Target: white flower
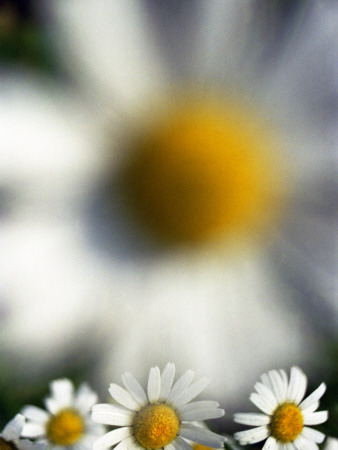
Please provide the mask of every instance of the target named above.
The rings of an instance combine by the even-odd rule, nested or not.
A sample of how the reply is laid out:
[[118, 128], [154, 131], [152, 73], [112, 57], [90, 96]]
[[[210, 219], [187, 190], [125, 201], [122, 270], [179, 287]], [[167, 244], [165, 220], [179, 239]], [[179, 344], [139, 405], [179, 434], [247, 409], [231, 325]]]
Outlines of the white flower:
[[93, 422], [90, 416], [91, 409], [97, 400], [97, 395], [86, 384], [82, 384], [79, 388], [76, 394], [74, 394], [72, 383], [67, 379], [54, 380], [50, 385], [51, 396], [45, 399], [46, 411], [40, 408], [33, 406], [27, 406], [23, 409], [22, 413], [28, 420], [23, 429], [22, 434], [24, 436], [35, 438], [40, 442], [48, 443], [48, 448], [55, 450], [64, 449], [91, 450], [93, 441], [104, 433], [104, 427]]
[[338, 450], [338, 439], [334, 438], [328, 437], [325, 443], [324, 450]]
[[[309, 222], [304, 204], [326, 201], [318, 186], [326, 177], [330, 161], [328, 136], [308, 113], [312, 110], [307, 101], [323, 91], [321, 78], [313, 76], [314, 62], [326, 53], [326, 46], [337, 41], [331, 12], [314, 4], [308, 22], [303, 22], [282, 48], [279, 56], [264, 65], [264, 44], [252, 28], [250, 2], [211, 0], [179, 3], [124, 0], [85, 2], [73, 0], [49, 4], [54, 18], [55, 41], [85, 96], [92, 101], [93, 117], [109, 111], [110, 115], [101, 134], [110, 131], [111, 168], [107, 162], [111, 195], [99, 198], [92, 219], [96, 226], [92, 233], [103, 242], [92, 254], [114, 293], [113, 303], [122, 297], [126, 306], [117, 320], [114, 306], [106, 311], [107, 332], [120, 324], [126, 324], [100, 372], [105, 382], [111, 366], [122, 373], [128, 366], [146, 378], [144, 367], [170, 359], [176, 360], [178, 367], [200, 360], [215, 382], [211, 388], [229, 402], [235, 402], [247, 380], [247, 369], [253, 365], [246, 356], [247, 347], [255, 348], [255, 370], [259, 373], [266, 362], [287, 364], [295, 359], [304, 364], [309, 362], [320, 341], [302, 308], [295, 308], [303, 292], [281, 281], [275, 270], [287, 260], [297, 261], [309, 252], [309, 243], [323, 242], [317, 233], [319, 220], [316, 216]], [[246, 120], [236, 138], [246, 135], [251, 123], [255, 129], [260, 110], [274, 123], [286, 148], [284, 158], [292, 166], [298, 186], [284, 216], [286, 225], [282, 232], [273, 222], [264, 225], [259, 247], [232, 248], [228, 241], [189, 248], [172, 245], [167, 252], [154, 248], [151, 237], [147, 240], [126, 211], [121, 211], [122, 195], [115, 183], [120, 160], [141, 145], [123, 145], [134, 141], [133, 127], [160, 142], [167, 136], [165, 127], [158, 126], [167, 117], [161, 108], [168, 98], [179, 108], [184, 102], [183, 115], [190, 117], [189, 102], [192, 97], [202, 102], [202, 111], [212, 110], [215, 98], [227, 109], [229, 96], [245, 104], [248, 98], [253, 110], [244, 106], [252, 120]], [[315, 279], [324, 297], [323, 304], [332, 310], [332, 279], [327, 270], [322, 271], [320, 263], [314, 267], [312, 256], [294, 267], [290, 262], [292, 282], [300, 282], [303, 266], [316, 271]], [[143, 180], [150, 195], [163, 191], [162, 180], [170, 178], [171, 169], [136, 171], [135, 201]], [[147, 221], [156, 213], [174, 220], [176, 236], [190, 228], [185, 216], [175, 209], [167, 209], [165, 195], [160, 203], [149, 201]], [[196, 192], [210, 192], [204, 186], [202, 177], [189, 171], [193, 164], [181, 164], [184, 182], [188, 177]], [[268, 189], [264, 193], [276, 196], [276, 203], [271, 197], [267, 204], [279, 207], [278, 194]], [[272, 247], [277, 253], [276, 264], [272, 264], [268, 254]], [[236, 203], [237, 188], [229, 188], [240, 213], [242, 202]], [[265, 220], [272, 212], [269, 207], [257, 218]], [[326, 39], [321, 38], [324, 24], [329, 16]], [[315, 258], [324, 248], [319, 244], [314, 250]], [[139, 165], [150, 168], [145, 156]], [[111, 201], [113, 210], [111, 218], [107, 212]], [[173, 154], [179, 159], [179, 144]], [[291, 175], [281, 187], [291, 184]], [[197, 161], [197, 168], [209, 166]], [[268, 126], [264, 129], [269, 136], [272, 129]], [[183, 181], [178, 190], [184, 193]], [[206, 221], [212, 214], [203, 213]], [[155, 115], [154, 123], [147, 123]], [[214, 176], [215, 183], [222, 177]], [[258, 179], [268, 181], [265, 175]], [[274, 173], [264, 169], [264, 174]], [[248, 235], [256, 234], [250, 229]]]
[[25, 423], [25, 418], [22, 414], [18, 414], [8, 423], [0, 434], [0, 448], [5, 450], [7, 449], [30, 450], [36, 449], [37, 450], [44, 450], [47, 446], [43, 443], [34, 443], [29, 440], [25, 439], [20, 439], [21, 434]]
[[225, 439], [218, 435], [202, 427], [189, 422], [199, 420], [218, 418], [225, 414], [216, 401], [197, 401], [191, 402], [206, 386], [210, 380], [203, 378], [193, 383], [194, 372], [189, 370], [174, 383], [175, 365], [168, 362], [161, 375], [158, 367], [151, 368], [148, 379], [147, 394], [133, 376], [127, 372], [122, 375], [122, 379], [125, 389], [115, 384], [110, 385], [109, 391], [114, 400], [121, 405], [101, 404], [94, 406], [92, 416], [95, 421], [106, 424], [119, 427], [111, 431], [95, 442], [93, 448], [97, 450], [107, 448], [119, 443], [116, 449], [157, 449], [164, 448], [168, 450], [191, 448], [184, 439], [191, 440], [212, 447], [220, 448]]
[[303, 400], [307, 385], [307, 379], [304, 373], [297, 367], [291, 367], [289, 381], [285, 370], [273, 370], [261, 376], [261, 381], [255, 384], [256, 392], [251, 394], [250, 399], [264, 414], [258, 413], [236, 413], [233, 419], [239, 423], [256, 426], [252, 429], [235, 433], [235, 438], [243, 445], [256, 443], [266, 439], [263, 449], [268, 450], [284, 449], [289, 450], [318, 450], [317, 443], [322, 443], [325, 437], [323, 433], [308, 427], [308, 425], [316, 425], [325, 422], [328, 417], [328, 411], [315, 412], [319, 405], [319, 400], [327, 389], [323, 382], [313, 393]]

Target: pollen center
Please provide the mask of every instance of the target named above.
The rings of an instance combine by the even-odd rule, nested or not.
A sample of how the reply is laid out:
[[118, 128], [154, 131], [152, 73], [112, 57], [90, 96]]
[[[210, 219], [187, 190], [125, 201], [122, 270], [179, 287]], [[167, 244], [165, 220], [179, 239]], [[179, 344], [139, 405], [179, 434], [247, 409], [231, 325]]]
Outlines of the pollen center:
[[0, 450], [15, 450], [17, 447], [12, 444], [13, 443], [7, 442], [2, 438], [0, 436]]
[[256, 117], [255, 113], [231, 103], [220, 106], [195, 102], [172, 109], [162, 114], [132, 140], [129, 146], [130, 153], [122, 174], [122, 184], [130, 209], [134, 214], [134, 219], [160, 241], [168, 243], [193, 243], [206, 241], [243, 230], [252, 231], [272, 217], [280, 202], [276, 199], [279, 190], [276, 173], [282, 169], [272, 162], [271, 156], [275, 154], [276, 146], [267, 129]]
[[66, 446], [71, 445], [78, 441], [82, 436], [84, 432], [85, 426], [84, 421], [76, 410], [70, 409], [64, 409], [50, 419], [47, 425], [47, 435], [50, 441], [58, 445], [62, 446]]
[[174, 440], [178, 433], [180, 422], [174, 410], [169, 406], [165, 404], [151, 404], [139, 411], [136, 416], [134, 422], [134, 434], [136, 439], [141, 446], [146, 449], [160, 449]]
[[271, 433], [274, 438], [279, 441], [286, 443], [294, 441], [297, 437], [303, 430], [303, 416], [301, 410], [295, 404], [289, 403], [285, 403], [277, 408], [272, 417], [272, 420], [270, 426]]

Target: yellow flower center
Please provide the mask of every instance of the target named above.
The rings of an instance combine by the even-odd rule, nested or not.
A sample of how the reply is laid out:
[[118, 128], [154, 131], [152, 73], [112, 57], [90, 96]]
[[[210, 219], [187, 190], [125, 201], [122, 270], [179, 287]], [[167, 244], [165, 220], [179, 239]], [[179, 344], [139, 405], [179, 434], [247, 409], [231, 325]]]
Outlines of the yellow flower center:
[[58, 445], [62, 445], [64, 446], [71, 445], [78, 441], [82, 436], [86, 427], [82, 418], [76, 410], [70, 409], [64, 409], [50, 419], [47, 425], [47, 435], [50, 441]]
[[221, 106], [193, 101], [192, 102], [159, 114], [160, 118], [153, 121], [150, 127], [146, 127], [131, 141], [129, 158], [122, 172], [122, 185], [135, 219], [163, 243], [193, 243], [206, 241], [246, 230], [253, 231], [271, 219], [280, 206], [280, 184], [277, 172], [281, 170], [272, 156], [276, 154], [276, 144], [266, 126], [257, 119], [257, 114], [239, 106], [234, 102]]
[[0, 450], [15, 450], [17, 447], [13, 444], [4, 440], [4, 439], [0, 437]]
[[179, 430], [180, 422], [174, 410], [169, 406], [165, 404], [150, 404], [141, 410], [136, 414], [133, 426], [134, 426], [134, 435], [139, 444], [146, 449], [160, 449], [175, 439]]
[[271, 433], [274, 438], [279, 441], [286, 443], [294, 441], [297, 437], [303, 430], [303, 416], [301, 410], [295, 404], [291, 403], [285, 403], [278, 407], [273, 414], [270, 426]]

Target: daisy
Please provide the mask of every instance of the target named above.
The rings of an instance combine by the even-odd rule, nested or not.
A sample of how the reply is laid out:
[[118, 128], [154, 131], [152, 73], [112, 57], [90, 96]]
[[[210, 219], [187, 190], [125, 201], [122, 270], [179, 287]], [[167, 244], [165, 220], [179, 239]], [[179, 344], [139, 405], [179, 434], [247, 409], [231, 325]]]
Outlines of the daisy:
[[255, 388], [257, 392], [251, 394], [250, 399], [264, 414], [248, 413], [237, 413], [234, 417], [234, 421], [247, 425], [253, 425], [258, 427], [252, 429], [235, 433], [235, 437], [241, 445], [252, 444], [267, 439], [264, 445], [263, 450], [281, 449], [290, 450], [294, 449], [301, 450], [318, 449], [317, 443], [322, 443], [325, 437], [323, 433], [308, 427], [308, 425], [317, 425], [326, 421], [328, 417], [328, 411], [315, 412], [319, 405], [319, 400], [326, 390], [326, 386], [323, 382], [313, 393], [303, 400], [307, 384], [307, 379], [304, 373], [297, 367], [291, 367], [289, 381], [284, 370], [273, 370], [261, 375], [261, 382], [256, 383]]
[[32, 449], [40, 450], [44, 450], [47, 446], [43, 443], [34, 443], [29, 440], [25, 439], [20, 439], [21, 434], [25, 423], [25, 418], [22, 414], [18, 414], [8, 423], [0, 434], [0, 450], [11, 450], [15, 449], [22, 450], [34, 450]]
[[125, 389], [115, 384], [110, 385], [109, 391], [114, 400], [121, 405], [101, 404], [94, 406], [92, 416], [94, 421], [120, 427], [111, 431], [95, 442], [93, 447], [95, 450], [107, 448], [116, 444], [118, 449], [126, 448], [141, 449], [157, 449], [164, 448], [168, 450], [191, 448], [185, 439], [194, 441], [207, 446], [221, 448], [225, 439], [218, 435], [200, 426], [188, 422], [222, 417], [224, 412], [215, 401], [198, 401], [190, 402], [207, 386], [209, 379], [203, 378], [193, 383], [194, 372], [189, 370], [174, 383], [175, 365], [168, 362], [161, 375], [158, 366], [150, 369], [147, 388], [147, 393], [128, 371], [121, 376]]
[[34, 406], [27, 406], [23, 409], [22, 413], [28, 420], [23, 429], [22, 435], [37, 439], [38, 442], [42, 442], [48, 444], [48, 448], [55, 450], [66, 449], [91, 450], [93, 441], [104, 433], [104, 426], [93, 423], [90, 416], [91, 407], [97, 402], [97, 395], [86, 384], [82, 384], [79, 388], [76, 394], [74, 394], [72, 383], [67, 379], [60, 379], [54, 381], [50, 384], [51, 396], [45, 399], [45, 402], [47, 411]]
[[[46, 175], [33, 185], [37, 208], [31, 209], [31, 189], [22, 200], [23, 208], [7, 220], [4, 263], [5, 291], [0, 298], [16, 300], [16, 309], [5, 323], [10, 329], [6, 345], [28, 356], [29, 362], [40, 358], [47, 338], [63, 351], [55, 332], [68, 341], [75, 324], [82, 329], [92, 324], [75, 312], [81, 309], [100, 323], [111, 351], [104, 353], [104, 360], [97, 372], [103, 385], [109, 378], [112, 364], [120, 374], [129, 368], [146, 380], [145, 368], [175, 360], [179, 371], [199, 360], [214, 382], [208, 392], [233, 404], [248, 383], [247, 372], [250, 368], [261, 374], [266, 363], [288, 365], [294, 360], [310, 364], [321, 342], [316, 327], [325, 312], [333, 325], [332, 264], [326, 267], [330, 233], [325, 233], [330, 206], [325, 186], [330, 191], [331, 150], [336, 130], [327, 107], [335, 97], [335, 6], [312, 4], [305, 19], [286, 31], [278, 52], [270, 50], [270, 36], [254, 22], [253, 13], [256, 3], [233, 0], [156, 1], [150, 0], [90, 0], [42, 2], [39, 14], [48, 9], [48, 27], [67, 69], [72, 72], [71, 94], [80, 94], [84, 110], [64, 115], [56, 96], [50, 96], [49, 108], [57, 107], [56, 116], [41, 122], [48, 114], [37, 115], [33, 96], [25, 128], [41, 139], [27, 149], [33, 138], [20, 140], [22, 115], [18, 104], [1, 136], [11, 135], [10, 155], [18, 155], [12, 166], [23, 173], [38, 142], [40, 152], [32, 165]], [[312, 308], [302, 308], [304, 285], [313, 292], [314, 307], [321, 293], [321, 308], [314, 325], [306, 316]], [[161, 171], [148, 165], [150, 147], [154, 147]], [[166, 200], [175, 197], [174, 173], [182, 174], [177, 189], [180, 204]], [[82, 145], [88, 150], [83, 177], [74, 177], [82, 166]], [[174, 143], [171, 162], [163, 145], [150, 145], [170, 142]], [[282, 263], [289, 270], [287, 282], [280, 279]], [[36, 327], [40, 304], [44, 312], [44, 321]], [[198, 141], [209, 144], [192, 158], [194, 148], [200, 148]], [[247, 358], [247, 348], [255, 348], [254, 362]], [[59, 164], [73, 156], [66, 172]], [[154, 185], [142, 168], [150, 167]], [[211, 163], [205, 164], [206, 149], [210, 150]], [[92, 173], [97, 156], [101, 169]], [[42, 325], [45, 339], [40, 339], [37, 331]], [[59, 177], [53, 176], [53, 156]], [[32, 303], [38, 298], [33, 314], [27, 296]], [[189, 200], [203, 199], [200, 207]], [[225, 132], [217, 132], [226, 121]], [[17, 186], [14, 175], [10, 187]], [[92, 140], [86, 136], [92, 130]]]

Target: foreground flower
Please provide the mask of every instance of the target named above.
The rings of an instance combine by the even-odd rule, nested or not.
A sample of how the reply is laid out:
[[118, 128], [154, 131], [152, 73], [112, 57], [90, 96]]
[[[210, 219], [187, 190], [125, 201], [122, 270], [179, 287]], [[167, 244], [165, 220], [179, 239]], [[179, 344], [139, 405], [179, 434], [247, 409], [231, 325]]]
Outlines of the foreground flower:
[[93, 441], [104, 432], [104, 428], [100, 425], [93, 423], [90, 417], [90, 409], [97, 400], [97, 395], [86, 384], [82, 384], [77, 393], [74, 395], [72, 383], [67, 379], [60, 379], [52, 382], [50, 387], [52, 395], [45, 400], [46, 407], [48, 412], [37, 407], [33, 406], [26, 406], [22, 411], [28, 420], [23, 429], [22, 434], [24, 436], [35, 438], [40, 442], [44, 442], [50, 445], [54, 449], [63, 449], [61, 448], [84, 450], [92, 448]]
[[257, 392], [251, 394], [250, 400], [266, 414], [246, 413], [239, 413], [234, 416], [235, 422], [258, 427], [252, 429], [235, 433], [235, 438], [239, 440], [241, 445], [252, 444], [267, 439], [263, 449], [267, 450], [280, 449], [292, 450], [293, 449], [306, 450], [318, 449], [317, 443], [323, 442], [325, 435], [320, 432], [307, 427], [306, 425], [316, 425], [325, 422], [328, 416], [327, 411], [313, 412], [318, 408], [319, 400], [327, 388], [323, 382], [311, 395], [302, 401], [306, 390], [307, 379], [304, 373], [297, 367], [291, 367], [289, 382], [284, 370], [273, 370], [261, 376], [261, 382], [256, 383], [255, 388]]
[[201, 401], [189, 402], [194, 398], [208, 385], [208, 379], [204, 378], [192, 383], [194, 372], [189, 370], [174, 383], [175, 369], [175, 364], [168, 363], [161, 374], [158, 367], [153, 367], [149, 373], [147, 393], [133, 376], [127, 372], [122, 375], [122, 381], [127, 390], [115, 384], [110, 385], [109, 391], [113, 398], [122, 406], [106, 404], [94, 405], [92, 414], [93, 420], [105, 424], [122, 427], [113, 430], [95, 442], [93, 449], [103, 449], [121, 443], [117, 448], [140, 449], [157, 449], [164, 448], [169, 450], [190, 448], [184, 438], [211, 447], [220, 448], [225, 439], [200, 426], [187, 422], [223, 417], [224, 412], [216, 401]]
[[22, 450], [28, 450], [32, 449], [43, 450], [46, 448], [46, 445], [42, 443], [34, 443], [26, 439], [20, 439], [21, 434], [24, 426], [25, 421], [25, 417], [21, 414], [17, 414], [5, 427], [0, 435], [0, 450], [11, 450], [15, 449]]

